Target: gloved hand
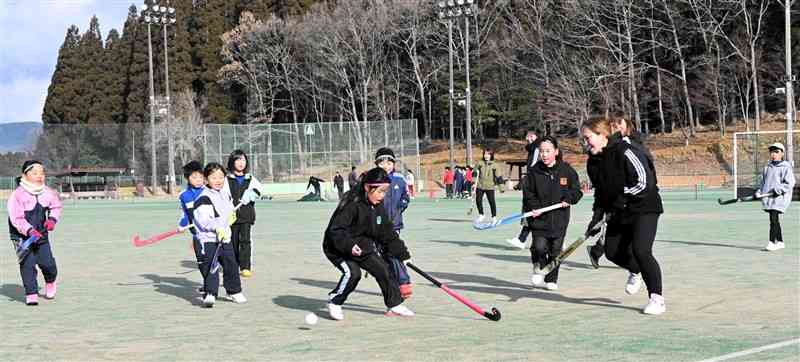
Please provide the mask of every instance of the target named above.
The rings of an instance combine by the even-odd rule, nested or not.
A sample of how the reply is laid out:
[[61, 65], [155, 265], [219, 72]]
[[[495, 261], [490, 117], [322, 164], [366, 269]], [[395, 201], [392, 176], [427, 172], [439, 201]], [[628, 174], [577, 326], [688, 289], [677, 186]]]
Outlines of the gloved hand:
[[50, 217], [44, 222], [44, 226], [47, 231], [53, 231], [55, 227], [57, 222], [54, 218]]
[[411, 258], [407, 259], [402, 261], [404, 265], [408, 266], [406, 265], [413, 263]]
[[183, 232], [194, 227], [194, 225], [193, 224], [190, 224], [186, 225], [179, 225], [178, 230], [179, 232]]
[[28, 236], [31, 237], [36, 237], [37, 239], [41, 239], [43, 235], [37, 230], [35, 228], [31, 228], [28, 232]]
[[230, 236], [228, 232], [228, 228], [217, 228], [215, 231], [217, 236], [217, 240], [222, 243], [229, 243], [230, 241]]
[[352, 249], [351, 250], [351, 254], [354, 256], [359, 256], [362, 254], [362, 250], [361, 249], [358, 245], [354, 245]]
[[260, 196], [257, 191], [252, 189], [247, 189], [243, 194], [241, 200], [240, 198], [241, 203], [246, 204], [250, 204], [250, 203], [260, 199]]
[[236, 213], [234, 210], [228, 217], [228, 224], [229, 226], [234, 224], [235, 223], [237, 219]]

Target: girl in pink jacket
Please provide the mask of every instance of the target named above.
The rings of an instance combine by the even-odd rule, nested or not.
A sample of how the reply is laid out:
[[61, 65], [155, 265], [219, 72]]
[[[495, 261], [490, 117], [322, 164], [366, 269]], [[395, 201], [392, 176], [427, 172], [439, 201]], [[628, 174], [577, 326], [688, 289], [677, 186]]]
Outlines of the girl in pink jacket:
[[20, 271], [26, 295], [26, 305], [38, 305], [37, 265], [42, 272], [45, 282], [45, 299], [55, 299], [56, 289], [57, 266], [49, 244], [48, 233], [53, 231], [61, 215], [62, 204], [57, 193], [45, 185], [45, 172], [42, 162], [30, 160], [24, 163], [22, 167], [22, 174], [18, 181], [19, 185], [9, 197], [7, 207], [9, 218], [10, 237], [15, 248], [27, 239], [34, 236], [39, 240], [30, 246], [30, 251], [19, 263]]

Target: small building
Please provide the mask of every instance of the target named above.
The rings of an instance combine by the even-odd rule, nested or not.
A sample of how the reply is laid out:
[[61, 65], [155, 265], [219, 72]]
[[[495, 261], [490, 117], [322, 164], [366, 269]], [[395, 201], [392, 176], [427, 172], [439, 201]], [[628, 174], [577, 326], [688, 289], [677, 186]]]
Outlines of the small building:
[[55, 173], [51, 176], [56, 178], [55, 186], [62, 199], [70, 198], [75, 199], [116, 199], [120, 198], [119, 185], [120, 181], [120, 177], [126, 173], [127, 169], [123, 168], [85, 167], [71, 168]]

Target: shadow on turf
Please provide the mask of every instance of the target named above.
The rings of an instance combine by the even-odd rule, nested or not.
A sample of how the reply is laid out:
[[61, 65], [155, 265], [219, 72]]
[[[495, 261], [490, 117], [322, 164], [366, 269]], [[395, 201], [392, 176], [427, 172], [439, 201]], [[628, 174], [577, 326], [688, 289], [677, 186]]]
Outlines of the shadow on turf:
[[[488, 254], [479, 253], [476, 255], [486, 258], [497, 260], [515, 262], [525, 263], [530, 264], [531, 260], [530, 256], [516, 255]], [[562, 266], [572, 268], [578, 269], [582, 269], [595, 270], [590, 264], [581, 263], [565, 260], [562, 264]], [[599, 268], [618, 269], [618, 267], [614, 266], [606, 266], [604, 265]]]
[[7, 297], [9, 301], [16, 301], [21, 303], [25, 303], [25, 294], [23, 286], [18, 284], [3, 284], [0, 290], [0, 295]]
[[693, 241], [669, 240], [665, 240], [657, 239], [656, 242], [673, 243], [694, 246], [704, 246], [717, 247], [734, 248], [747, 250], [751, 250], [762, 251], [764, 246], [744, 246], [728, 244], [718, 243], [705, 242]]
[[141, 274], [140, 276], [152, 281], [152, 284], [156, 292], [184, 299], [193, 305], [200, 305], [201, 303], [197, 290], [202, 284], [180, 277], [165, 277], [155, 274]]
[[[280, 295], [272, 299], [275, 304], [288, 309], [303, 311], [316, 313], [321, 319], [333, 320], [328, 314], [325, 307], [328, 302], [327, 299], [316, 299], [293, 295]], [[384, 311], [357, 304], [347, 303], [343, 307], [345, 313], [352, 311], [360, 312], [377, 315], [384, 315]]]
[[443, 240], [428, 240], [431, 242], [440, 243], [444, 243], [457, 245], [463, 247], [481, 247], [494, 249], [501, 250], [505, 250], [518, 251], [519, 249], [513, 247], [500, 244], [480, 242], [470, 241], [465, 241]]
[[[291, 280], [295, 281], [302, 285], [306, 285], [323, 289], [332, 290], [337, 286], [337, 282], [325, 281], [309, 279], [301, 278], [291, 278]], [[382, 297], [381, 293], [368, 292], [356, 289], [353, 293], [358, 293], [375, 296]], [[364, 282], [364, 277], [362, 272], [362, 278], [361, 282]], [[373, 278], [366, 278], [369, 279], [375, 279]]]
[[[608, 307], [640, 311], [640, 308], [620, 305], [620, 302], [609, 298], [575, 298], [562, 295], [557, 292], [547, 291], [540, 289], [532, 289], [530, 285], [510, 282], [492, 277], [464, 274], [441, 272], [429, 272], [452, 289], [464, 291], [506, 296], [511, 303], [526, 298], [586, 305], [591, 305]], [[487, 285], [487, 287], [460, 285], [456, 283], [470, 283]], [[453, 285], [449, 281], [455, 282]]]

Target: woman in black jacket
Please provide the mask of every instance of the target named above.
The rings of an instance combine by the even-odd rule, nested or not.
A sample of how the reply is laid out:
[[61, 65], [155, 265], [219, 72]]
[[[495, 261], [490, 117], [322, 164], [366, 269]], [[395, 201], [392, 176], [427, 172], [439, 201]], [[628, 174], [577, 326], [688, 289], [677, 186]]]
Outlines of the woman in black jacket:
[[[647, 158], [649, 162], [654, 161], [652, 155], [647, 147], [643, 144], [643, 137], [641, 133], [637, 131], [634, 125], [629, 118], [625, 118], [621, 116], [616, 116], [609, 120], [612, 134], [618, 133], [622, 140], [642, 151]], [[591, 183], [596, 184], [595, 180], [601, 168], [602, 157], [589, 153], [587, 164], [587, 172]], [[587, 251], [592, 265], [595, 269], [599, 269], [599, 259], [604, 255], [604, 246], [601, 240], [592, 246], [587, 246]], [[596, 203], [593, 208], [595, 221], [601, 219], [604, 213], [602, 209], [597, 210]]]
[[608, 259], [629, 271], [626, 292], [634, 295], [640, 289], [643, 277], [649, 293], [649, 302], [642, 312], [649, 314], [662, 314], [665, 310], [660, 267], [652, 252], [659, 217], [663, 210], [653, 163], [642, 148], [624, 141], [619, 133], [612, 134], [610, 120], [603, 118], [596, 118], [588, 121], [582, 128], [582, 135], [592, 154], [595, 158], [596, 174], [592, 177], [595, 188], [594, 215], [588, 229], [605, 217], [608, 223], [606, 231], [605, 252]]
[[[526, 177], [526, 182], [523, 190], [525, 203], [525, 211], [535, 210], [555, 204], [561, 204], [562, 208], [553, 210], [543, 214], [535, 214], [527, 221], [533, 237], [531, 248], [531, 258], [535, 269], [548, 263], [558, 256], [561, 251], [564, 237], [569, 224], [570, 214], [569, 206], [578, 203], [582, 196], [579, 179], [576, 171], [567, 163], [561, 160], [557, 140], [551, 136], [546, 136], [540, 141], [539, 150], [541, 162], [537, 162]], [[557, 290], [558, 268], [557, 267], [545, 276], [533, 273], [531, 280], [535, 287], [545, 287], [549, 290]]]
[[334, 212], [324, 235], [323, 250], [327, 258], [343, 273], [336, 286], [329, 294], [328, 310], [333, 320], [342, 320], [344, 316], [341, 308], [350, 293], [355, 290], [361, 277], [361, 269], [365, 270], [374, 277], [379, 285], [387, 308], [387, 315], [411, 316], [415, 314], [403, 305], [397, 278], [391, 274], [390, 267], [378, 251], [382, 249], [386, 253], [406, 263], [410, 261], [410, 255], [404, 243], [393, 230], [393, 223], [382, 206], [382, 202], [390, 186], [391, 180], [383, 169], [376, 167], [364, 174], [356, 188], [348, 191]]

